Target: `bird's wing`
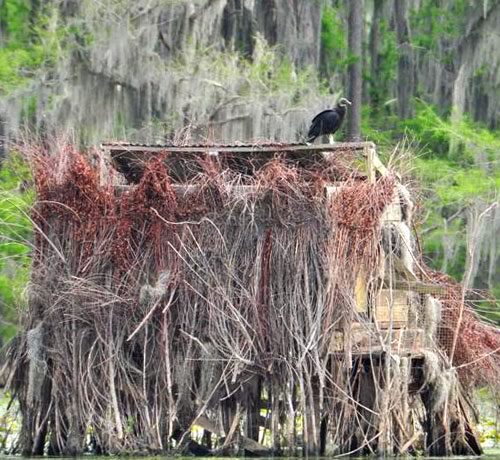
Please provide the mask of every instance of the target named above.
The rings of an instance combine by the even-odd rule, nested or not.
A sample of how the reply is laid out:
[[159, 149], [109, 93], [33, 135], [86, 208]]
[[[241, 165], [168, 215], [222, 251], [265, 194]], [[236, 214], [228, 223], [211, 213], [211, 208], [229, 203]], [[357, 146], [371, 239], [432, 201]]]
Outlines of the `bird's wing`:
[[332, 112], [336, 112], [332, 109], [328, 109], [319, 113], [313, 118], [311, 123], [314, 123], [318, 118], [324, 114]]
[[321, 122], [316, 117], [312, 122], [308, 132], [307, 136], [309, 140], [310, 141], [320, 135], [321, 127]]

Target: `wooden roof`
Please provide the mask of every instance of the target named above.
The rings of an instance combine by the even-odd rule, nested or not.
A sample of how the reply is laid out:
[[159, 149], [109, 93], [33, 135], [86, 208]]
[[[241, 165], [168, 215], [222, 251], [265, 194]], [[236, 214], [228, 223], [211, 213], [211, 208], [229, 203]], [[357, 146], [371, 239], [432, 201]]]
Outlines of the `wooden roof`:
[[101, 148], [109, 152], [114, 167], [125, 176], [128, 182], [136, 183], [140, 180], [146, 163], [156, 156], [164, 153], [169, 155], [165, 161], [181, 183], [187, 180], [192, 173], [196, 173], [196, 165], [194, 160], [204, 156], [215, 156], [226, 164], [229, 168], [246, 173], [251, 173], [270, 160], [279, 157], [305, 168], [323, 162], [327, 163], [324, 153], [365, 153], [376, 148], [372, 142], [346, 142], [331, 144], [310, 145], [298, 143], [281, 143], [225, 144], [202, 144], [181, 146], [168, 144], [160, 145], [137, 144], [124, 142], [108, 142], [101, 144]]

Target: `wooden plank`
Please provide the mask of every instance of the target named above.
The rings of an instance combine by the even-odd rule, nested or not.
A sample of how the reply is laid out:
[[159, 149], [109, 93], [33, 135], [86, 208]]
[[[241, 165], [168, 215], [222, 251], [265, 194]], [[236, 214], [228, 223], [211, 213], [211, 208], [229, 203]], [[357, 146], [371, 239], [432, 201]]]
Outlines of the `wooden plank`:
[[355, 283], [355, 299], [356, 311], [360, 313], [368, 313], [368, 295], [366, 278], [366, 271], [362, 269], [358, 274]]
[[400, 222], [402, 219], [402, 214], [400, 198], [397, 195], [390, 204], [387, 206], [382, 215], [382, 221], [387, 222]]
[[[387, 343], [387, 337], [390, 329], [386, 328], [376, 329], [374, 325], [370, 323], [362, 324], [358, 323], [353, 325], [350, 334], [350, 342], [353, 356], [375, 353], [379, 353], [385, 350], [382, 345]], [[391, 351], [404, 355], [408, 354], [416, 354], [420, 353], [423, 347], [423, 340], [424, 334], [422, 329], [418, 328], [409, 329], [403, 328], [401, 329], [393, 329], [390, 331], [391, 335]], [[329, 352], [334, 354], [339, 353], [344, 353], [346, 342], [343, 332], [335, 331], [332, 335], [329, 347]]]
[[384, 286], [392, 286], [393, 289], [402, 290], [413, 291], [417, 293], [424, 294], [430, 294], [443, 295], [447, 294], [448, 290], [446, 286], [439, 285], [421, 282], [422, 281], [404, 280], [399, 279], [395, 280], [389, 280], [388, 279], [384, 280]]
[[110, 154], [113, 167], [125, 176], [127, 181], [135, 183], [140, 181], [146, 164], [153, 158], [162, 153], [168, 154], [164, 160], [173, 179], [178, 182], [189, 182], [202, 172], [202, 168], [198, 161], [200, 157], [213, 157], [215, 161], [220, 162], [225, 168], [233, 170], [245, 175], [252, 175], [271, 159], [280, 156], [301, 168], [317, 167], [319, 163], [330, 164], [329, 158], [347, 151], [361, 153], [366, 157], [366, 151], [375, 152], [375, 146], [372, 142], [347, 143], [309, 145], [305, 144], [278, 144], [230, 145], [213, 146], [197, 145], [192, 146], [144, 145], [120, 143], [109, 143], [101, 144], [101, 148]]
[[264, 144], [224, 146], [205, 146], [201, 145], [193, 146], [146, 145], [121, 143], [105, 143], [101, 144], [101, 148], [108, 151], [113, 154], [118, 154], [122, 152], [155, 153], [170, 152], [188, 153], [211, 154], [238, 153], [242, 154], [263, 153], [268, 153], [272, 154], [280, 152], [330, 152], [350, 150], [363, 151], [366, 149], [375, 149], [375, 144], [371, 142], [338, 142], [334, 144], [319, 144], [315, 145], [299, 144]]
[[408, 320], [408, 316], [410, 305], [409, 296], [409, 292], [405, 290], [389, 289], [381, 289], [378, 293], [375, 302], [375, 308], [374, 315], [377, 322], [389, 324], [392, 321], [394, 325], [406, 324]]
[[387, 175], [388, 174], [388, 170], [382, 162], [376, 153], [374, 153], [373, 160], [373, 167], [383, 176]]

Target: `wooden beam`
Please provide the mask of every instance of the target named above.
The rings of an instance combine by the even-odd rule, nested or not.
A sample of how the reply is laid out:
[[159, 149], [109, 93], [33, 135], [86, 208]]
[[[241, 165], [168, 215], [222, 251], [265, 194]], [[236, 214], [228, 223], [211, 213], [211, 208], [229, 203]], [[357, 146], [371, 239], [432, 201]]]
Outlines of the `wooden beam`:
[[426, 294], [430, 294], [443, 295], [447, 294], [448, 290], [446, 286], [432, 284], [428, 283], [424, 283], [420, 281], [408, 280], [392, 280], [392, 282], [385, 280], [384, 283], [387, 286], [391, 285], [394, 290], [400, 290], [413, 291], [417, 293]]
[[334, 144], [319, 144], [315, 145], [299, 144], [267, 144], [241, 145], [205, 146], [201, 145], [189, 146], [149, 145], [118, 143], [105, 143], [101, 144], [101, 148], [108, 151], [114, 155], [127, 152], [156, 153], [168, 152], [173, 153], [190, 153], [209, 154], [214, 155], [216, 151], [218, 154], [229, 153], [251, 154], [256, 152], [273, 154], [281, 152], [330, 152], [350, 150], [363, 151], [368, 148], [375, 148], [375, 144], [371, 142], [339, 142]]
[[201, 167], [196, 160], [201, 157], [217, 157], [225, 167], [243, 174], [252, 174], [272, 159], [280, 156], [304, 169], [317, 167], [319, 163], [330, 164], [330, 158], [337, 155], [353, 154], [362, 155], [368, 163], [369, 180], [375, 182], [375, 170], [378, 169], [383, 174], [382, 165], [375, 152], [375, 145], [371, 142], [341, 142], [343, 143], [310, 145], [294, 143], [290, 144], [279, 143], [271, 144], [237, 145], [198, 145], [186, 146], [150, 145], [119, 143], [101, 143], [101, 148], [108, 152], [112, 160], [113, 167], [125, 176], [129, 183], [138, 183], [142, 176], [146, 164], [152, 159], [161, 154], [166, 154], [165, 162], [175, 181], [180, 182], [188, 182], [197, 172], [201, 172]]
[[376, 153], [374, 153], [373, 158], [373, 167], [383, 176], [388, 174], [388, 171], [386, 167], [382, 162]]

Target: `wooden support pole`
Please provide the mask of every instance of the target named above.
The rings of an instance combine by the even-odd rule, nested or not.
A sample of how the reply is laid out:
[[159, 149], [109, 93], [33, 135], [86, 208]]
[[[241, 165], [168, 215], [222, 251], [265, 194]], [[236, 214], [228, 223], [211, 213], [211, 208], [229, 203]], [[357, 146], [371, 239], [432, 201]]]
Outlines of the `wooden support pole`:
[[272, 446], [272, 450], [273, 454], [279, 454], [281, 451], [280, 437], [279, 418], [279, 392], [278, 390], [279, 386], [274, 382], [270, 385], [271, 409], [271, 426]]
[[288, 456], [297, 456], [296, 415], [296, 397], [297, 389], [295, 380], [291, 379], [287, 396], [288, 400], [288, 431], [287, 435], [288, 451]]
[[366, 147], [365, 149], [365, 153], [367, 164], [367, 175], [369, 183], [374, 184], [376, 180], [376, 172], [374, 162], [375, 164], [375, 149], [371, 147]]
[[255, 376], [247, 382], [245, 394], [246, 402], [245, 400], [246, 421], [245, 425], [246, 437], [255, 441], [258, 441], [259, 435], [260, 412], [261, 400], [261, 383], [259, 377]]

